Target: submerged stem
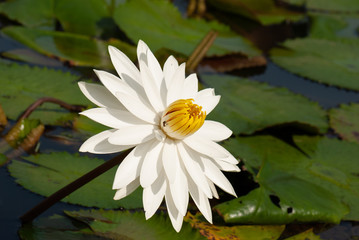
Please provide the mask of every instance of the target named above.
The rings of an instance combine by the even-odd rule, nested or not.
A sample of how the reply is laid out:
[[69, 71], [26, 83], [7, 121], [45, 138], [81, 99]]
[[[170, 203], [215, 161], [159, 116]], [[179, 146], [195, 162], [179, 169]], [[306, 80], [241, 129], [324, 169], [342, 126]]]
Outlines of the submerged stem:
[[101, 165], [79, 178], [62, 188], [45, 199], [37, 205], [22, 216], [20, 218], [23, 224], [29, 222], [30, 222], [53, 205], [76, 190], [89, 182], [118, 164], [129, 154], [132, 149], [124, 151], [119, 155], [107, 161]]
[[57, 104], [71, 112], [79, 112], [85, 109], [85, 106], [79, 105], [75, 105], [69, 104], [65, 102], [55, 98], [47, 97], [42, 97], [44, 98], [40, 98], [30, 105], [23, 114], [19, 117], [17, 121], [28, 117], [35, 109], [41, 105], [46, 102], [49, 102]]

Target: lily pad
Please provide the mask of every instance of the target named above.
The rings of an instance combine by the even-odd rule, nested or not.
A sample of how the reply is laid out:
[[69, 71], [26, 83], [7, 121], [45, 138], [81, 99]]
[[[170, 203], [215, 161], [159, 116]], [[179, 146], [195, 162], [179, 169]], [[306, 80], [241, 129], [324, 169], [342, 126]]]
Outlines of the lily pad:
[[334, 109], [329, 110], [330, 125], [340, 137], [348, 141], [359, 143], [359, 121], [358, 123], [359, 115], [359, 104], [353, 104], [355, 103], [348, 105], [341, 105], [340, 108]]
[[318, 104], [313, 102], [302, 96], [293, 93], [286, 89], [271, 86], [265, 83], [261, 83], [227, 75], [205, 75], [201, 74], [200, 76], [205, 85], [215, 88], [217, 94], [221, 95], [221, 100], [219, 104], [208, 117], [221, 122], [228, 126], [235, 134], [249, 134], [271, 126], [283, 124], [293, 124], [308, 130], [322, 133], [326, 131], [327, 127], [326, 112], [320, 108]]
[[2, 32], [8, 36], [33, 49], [43, 54], [51, 57], [56, 56], [62, 61], [68, 61], [71, 65], [84, 66], [92, 66], [102, 68], [112, 69], [113, 67], [109, 57], [107, 49], [108, 45], [112, 45], [120, 49], [125, 53], [126, 53], [129, 58], [134, 59], [136, 58], [136, 52], [135, 47], [132, 46], [119, 40], [113, 39], [106, 42], [83, 35], [71, 33], [27, 28], [16, 26], [2, 28]]
[[307, 9], [311, 10], [315, 10], [332, 11], [336, 13], [339, 12], [355, 12], [359, 11], [359, 2], [356, 0], [339, 0], [341, 1], [335, 0], [284, 0], [284, 1], [294, 5], [305, 5]]
[[[335, 139], [319, 137], [295, 136], [293, 140], [299, 149], [289, 145], [271, 136], [257, 136], [255, 137], [238, 138], [227, 142], [226, 146], [235, 156], [239, 155], [250, 172], [254, 175], [260, 186], [259, 188], [240, 198], [216, 206], [217, 211], [223, 216], [226, 222], [241, 223], [248, 221], [270, 222], [277, 221], [283, 223], [294, 215], [299, 215], [294, 220], [307, 222], [313, 221], [334, 222], [338, 223], [342, 219], [355, 221], [359, 219], [359, 209], [358, 205], [359, 199], [359, 166], [358, 162], [359, 148], [357, 144], [345, 142]], [[287, 217], [277, 214], [279, 210], [286, 211]], [[283, 221], [279, 221], [283, 217]]]
[[355, 39], [339, 39], [335, 40], [319, 39], [305, 38], [307, 39], [302, 39], [288, 40], [283, 43], [283, 48], [275, 48], [270, 51], [271, 59], [280, 66], [291, 72], [318, 82], [354, 90], [359, 91], [359, 41]]
[[[55, 152], [50, 154], [45, 154], [33, 155], [24, 158], [28, 161], [13, 160], [8, 167], [11, 175], [16, 178], [16, 182], [29, 190], [42, 195], [48, 196], [105, 162], [103, 160], [81, 156], [77, 154], [72, 155], [66, 152]], [[142, 191], [140, 188], [124, 199], [118, 201], [112, 200], [115, 192], [112, 188], [113, 179], [116, 171], [116, 166], [66, 197], [61, 201], [90, 207], [113, 208], [125, 207], [126, 208], [137, 208], [142, 207]]]
[[0, 3], [0, 13], [7, 15], [11, 19], [17, 21], [25, 26], [32, 28], [39, 28], [51, 30], [55, 28], [55, 20], [53, 16], [54, 14], [53, 12], [54, 0], [7, 0], [7, 1]]
[[131, 213], [127, 211], [84, 210], [76, 212], [65, 212], [70, 217], [66, 217], [57, 215], [37, 221], [32, 226], [29, 224], [21, 228], [19, 232], [21, 239], [26, 240], [57, 239], [108, 239], [127, 239], [140, 240], [144, 239], [148, 240], [187, 239], [195, 240], [206, 239], [197, 232], [191, 228], [189, 224], [184, 223], [180, 232], [178, 233], [174, 231], [169, 219], [163, 214], [155, 215], [147, 221], [143, 213], [135, 212]]
[[101, 36], [105, 28], [105, 18], [110, 18], [109, 8], [104, 0], [75, 0], [77, 1], [69, 0], [56, 0], [54, 6], [54, 13], [56, 17], [59, 21], [64, 31], [92, 36]]
[[176, 7], [170, 1], [165, 1], [127, 0], [124, 4], [119, 4], [114, 13], [114, 20], [132, 41], [136, 42], [140, 39], [144, 40], [151, 48], [154, 51], [164, 48], [176, 51], [185, 55], [189, 56], [200, 42], [210, 30], [216, 30], [219, 34], [207, 54], [208, 56], [217, 55], [222, 55], [235, 52], [239, 52], [251, 57], [261, 54], [249, 41], [233, 32], [226, 26], [214, 21], [208, 22], [201, 19], [184, 19]]
[[285, 21], [297, 21], [303, 18], [305, 16], [299, 12], [295, 12], [282, 7], [277, 6], [274, 1], [270, 0], [215, 0], [207, 1], [216, 8], [228, 12], [241, 15], [250, 19], [261, 23], [262, 24], [266, 25], [279, 23]]
[[278, 239], [285, 228], [285, 225], [259, 225], [253, 226], [249, 225], [229, 226], [220, 226], [214, 225], [200, 219], [200, 214], [193, 215], [189, 212], [185, 218], [186, 222], [190, 223], [193, 228], [198, 229], [201, 234], [207, 238], [213, 240], [222, 240], [226, 239], [239, 240], [261, 240]]
[[[0, 83], [2, 90], [0, 94], [0, 102], [4, 110], [9, 118], [14, 120], [18, 118], [21, 113], [31, 104], [40, 98], [45, 97], [51, 97], [56, 98], [71, 104], [80, 104], [87, 105], [88, 102], [81, 92], [76, 83], [79, 77], [75, 75], [45, 68], [31, 67], [25, 65], [11, 64], [4, 64], [0, 63]], [[46, 124], [56, 124], [67, 119], [71, 119], [73, 118], [72, 114], [54, 104], [49, 103], [45, 103], [30, 115], [30, 119], [41, 119], [42, 122]]]

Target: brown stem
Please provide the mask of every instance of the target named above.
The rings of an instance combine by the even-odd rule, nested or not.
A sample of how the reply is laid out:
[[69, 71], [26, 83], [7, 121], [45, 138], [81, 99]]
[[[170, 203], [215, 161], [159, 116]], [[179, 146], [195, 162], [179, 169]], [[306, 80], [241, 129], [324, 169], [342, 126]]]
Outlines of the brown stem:
[[218, 33], [214, 31], [210, 31], [202, 40], [196, 48], [192, 53], [189, 58], [186, 64], [188, 72], [194, 72], [198, 65], [205, 56], [205, 55], [212, 45], [218, 34]]
[[22, 216], [20, 218], [23, 224], [30, 222], [34, 219], [53, 205], [79, 188], [110, 169], [118, 164], [129, 154], [132, 149], [130, 149], [123, 152], [119, 155], [107, 161], [101, 165], [86, 174], [74, 181], [64, 187], [45, 199], [37, 205]]
[[44, 98], [40, 98], [30, 105], [26, 110], [17, 120], [18, 121], [22, 119], [27, 118], [35, 109], [41, 105], [46, 102], [49, 102], [57, 104], [71, 112], [78, 112], [82, 111], [85, 107], [86, 106], [78, 105], [72, 105], [58, 99], [49, 97], [42, 97]]

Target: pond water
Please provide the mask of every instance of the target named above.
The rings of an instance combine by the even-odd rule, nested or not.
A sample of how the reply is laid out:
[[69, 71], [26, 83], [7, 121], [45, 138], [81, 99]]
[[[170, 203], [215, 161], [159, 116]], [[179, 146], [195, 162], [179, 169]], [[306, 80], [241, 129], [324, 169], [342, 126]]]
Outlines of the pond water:
[[[344, 103], [359, 102], [359, 93], [334, 87], [323, 85], [292, 74], [282, 69], [268, 59], [267, 67], [245, 73], [237, 73], [240, 75], [244, 75], [254, 80], [269, 83], [270, 85], [284, 87], [294, 92], [305, 96], [310, 99], [319, 103], [323, 108], [327, 109], [332, 108]], [[19, 218], [23, 214], [44, 199], [43, 197], [33, 193], [16, 184], [13, 178], [9, 174], [6, 167], [0, 167], [0, 239], [9, 240], [13, 240], [18, 239], [17, 232], [21, 225]], [[344, 222], [339, 225], [329, 228], [321, 233], [322, 239], [333, 239], [337, 240], [354, 239], [359, 239], [359, 226], [350, 222]], [[75, 143], [70, 146], [60, 143], [52, 138], [46, 136], [52, 136], [57, 130], [62, 131], [64, 129], [54, 129], [40, 139], [40, 151], [44, 152], [64, 150], [75, 153], [81, 143]], [[74, 205], [62, 203], [58, 203], [40, 216], [49, 216], [55, 213], [61, 214], [65, 210], [76, 210], [81, 208]], [[8, 38], [0, 37], [0, 53], [12, 49], [23, 48], [25, 47]], [[61, 68], [67, 71], [70, 69], [62, 67]], [[75, 68], [70, 71], [77, 71]]]

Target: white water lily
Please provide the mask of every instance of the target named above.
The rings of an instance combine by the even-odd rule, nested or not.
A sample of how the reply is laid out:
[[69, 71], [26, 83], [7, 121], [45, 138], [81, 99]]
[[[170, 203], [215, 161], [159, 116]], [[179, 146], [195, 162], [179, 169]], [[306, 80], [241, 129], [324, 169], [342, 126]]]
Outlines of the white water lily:
[[157, 210], [164, 198], [173, 227], [176, 231], [180, 231], [187, 208], [190, 195], [201, 212], [208, 221], [212, 223], [212, 215], [209, 200], [213, 197], [218, 198], [215, 184], [228, 193], [236, 196], [233, 187], [221, 171], [241, 171], [236, 165], [238, 161], [225, 149], [216, 142], [224, 140], [231, 136], [232, 131], [222, 124], [215, 121], [205, 120], [206, 116], [213, 110], [220, 100], [220, 96], [214, 94], [214, 89], [204, 89], [198, 92], [198, 80], [195, 73], [185, 77], [185, 63], [179, 65], [175, 58], [170, 56], [164, 64], [163, 70], [151, 51], [143, 41], [139, 41], [137, 51], [140, 71], [124, 53], [113, 47], [109, 47], [110, 57], [119, 77], [104, 71], [94, 70], [103, 85], [80, 82], [79, 85], [84, 95], [99, 107], [87, 110], [81, 113], [91, 119], [112, 128], [91, 137], [81, 145], [80, 151], [102, 154], [119, 152], [130, 148], [135, 147], [122, 162], [117, 170], [113, 185], [113, 189], [117, 190], [114, 199], [118, 201], [131, 193], [140, 186], [143, 188], [143, 202], [146, 219], [150, 218]]

